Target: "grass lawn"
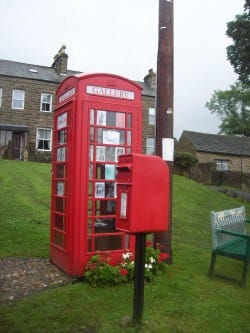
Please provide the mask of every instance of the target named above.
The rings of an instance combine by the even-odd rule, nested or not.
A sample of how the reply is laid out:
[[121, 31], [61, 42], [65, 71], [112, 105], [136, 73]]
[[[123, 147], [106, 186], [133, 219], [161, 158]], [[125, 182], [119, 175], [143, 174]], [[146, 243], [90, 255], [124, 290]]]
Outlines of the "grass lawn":
[[[250, 279], [248, 275], [247, 288], [242, 288], [238, 284], [218, 279], [210, 279], [207, 274], [210, 262], [211, 246], [210, 219], [210, 211], [227, 209], [245, 205], [249, 217], [250, 215], [250, 204], [228, 196], [182, 177], [175, 176], [174, 180], [173, 199], [173, 264], [168, 266], [165, 272], [157, 276], [153, 282], [145, 284], [145, 291], [143, 325], [139, 327], [121, 328], [119, 324], [122, 318], [127, 315], [131, 316], [133, 308], [133, 284], [102, 288], [93, 288], [84, 282], [72, 284], [54, 289], [10, 303], [0, 305], [0, 331], [4, 333], [77, 333], [84, 332], [117, 333], [121, 332], [170, 333], [218, 333], [250, 333]], [[0, 256], [40, 256], [45, 257], [49, 256], [50, 176], [51, 166], [46, 164], [0, 160]], [[240, 278], [242, 266], [241, 262], [225, 258], [218, 258], [216, 270]]]

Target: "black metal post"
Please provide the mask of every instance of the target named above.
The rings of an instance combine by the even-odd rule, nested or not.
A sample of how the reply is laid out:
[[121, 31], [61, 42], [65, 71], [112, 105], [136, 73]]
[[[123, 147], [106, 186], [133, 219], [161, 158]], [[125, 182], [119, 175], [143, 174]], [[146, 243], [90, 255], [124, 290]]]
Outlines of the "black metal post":
[[142, 319], [143, 310], [144, 302], [144, 282], [145, 262], [146, 240], [146, 234], [136, 234], [136, 240], [135, 263], [135, 269], [134, 288], [134, 292], [133, 315], [133, 322], [136, 324], [140, 324]]

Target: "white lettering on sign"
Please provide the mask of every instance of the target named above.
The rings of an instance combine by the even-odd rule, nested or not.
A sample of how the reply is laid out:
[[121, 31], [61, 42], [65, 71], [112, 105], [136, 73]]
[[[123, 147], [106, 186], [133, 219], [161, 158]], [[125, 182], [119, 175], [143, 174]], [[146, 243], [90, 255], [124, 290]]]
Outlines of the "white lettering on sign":
[[60, 96], [59, 97], [59, 101], [60, 103], [67, 99], [68, 98], [74, 95], [75, 93], [75, 87], [71, 88], [71, 89], [67, 91], [63, 94]]
[[129, 91], [111, 88], [106, 87], [94, 86], [87, 85], [86, 91], [88, 94], [109, 97], [124, 99], [133, 100], [135, 99], [135, 95], [133, 91]]
[[57, 127], [57, 129], [59, 129], [63, 128], [67, 126], [67, 114], [66, 112], [58, 116]]

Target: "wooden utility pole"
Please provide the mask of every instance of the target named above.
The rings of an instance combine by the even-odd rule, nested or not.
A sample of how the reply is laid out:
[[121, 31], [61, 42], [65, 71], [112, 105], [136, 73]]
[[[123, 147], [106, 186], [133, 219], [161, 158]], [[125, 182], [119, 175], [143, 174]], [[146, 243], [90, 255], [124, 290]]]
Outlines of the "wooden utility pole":
[[170, 171], [170, 175], [169, 184], [170, 188], [169, 211], [169, 228], [168, 232], [158, 233], [154, 234], [154, 245], [156, 246], [157, 243], [161, 245], [161, 252], [167, 253], [171, 256], [165, 261], [172, 264], [172, 248], [171, 244], [172, 240], [172, 176], [174, 147], [173, 140], [173, 67], [173, 49], [173, 14], [174, 0], [159, 0], [159, 19], [158, 42], [157, 73], [157, 86], [156, 109], [156, 155], [161, 156], [168, 164]]

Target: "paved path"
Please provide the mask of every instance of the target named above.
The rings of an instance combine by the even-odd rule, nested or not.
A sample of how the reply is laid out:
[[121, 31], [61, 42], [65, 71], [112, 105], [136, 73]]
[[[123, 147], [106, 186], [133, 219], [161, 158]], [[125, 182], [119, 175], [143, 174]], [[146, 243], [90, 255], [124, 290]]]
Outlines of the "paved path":
[[0, 303], [16, 300], [28, 295], [39, 292], [46, 289], [60, 286], [75, 281], [75, 279], [71, 278], [50, 263], [49, 259], [33, 257], [11, 257], [7, 258], [0, 258]]

